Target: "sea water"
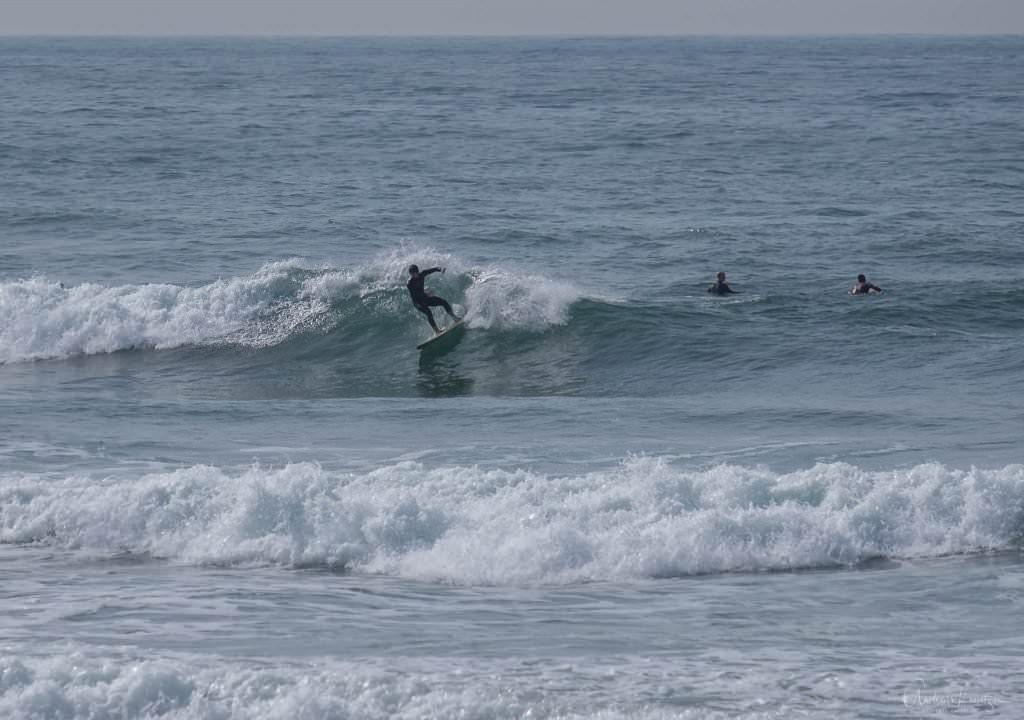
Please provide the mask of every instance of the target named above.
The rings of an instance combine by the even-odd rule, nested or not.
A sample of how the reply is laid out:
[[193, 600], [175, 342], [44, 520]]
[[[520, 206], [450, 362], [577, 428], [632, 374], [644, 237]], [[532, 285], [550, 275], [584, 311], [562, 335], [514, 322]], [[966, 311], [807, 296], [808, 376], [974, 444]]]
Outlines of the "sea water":
[[[1024, 39], [903, 37], [827, 39], [0, 39], [0, 716], [12, 718], [849, 718], [1022, 717], [1024, 582]], [[451, 352], [420, 355], [414, 348], [431, 332], [404, 289], [408, 264], [445, 267], [426, 284], [467, 315], [467, 334]], [[715, 298], [704, 292], [721, 269], [739, 294]], [[885, 290], [880, 296], [848, 296], [858, 272]]]

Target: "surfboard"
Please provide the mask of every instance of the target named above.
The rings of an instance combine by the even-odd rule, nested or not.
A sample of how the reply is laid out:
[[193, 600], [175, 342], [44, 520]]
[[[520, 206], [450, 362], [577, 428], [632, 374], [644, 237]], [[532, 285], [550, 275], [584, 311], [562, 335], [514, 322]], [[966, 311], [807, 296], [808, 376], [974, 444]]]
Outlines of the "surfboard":
[[463, 320], [458, 320], [444, 329], [441, 333], [433, 336], [417, 346], [417, 350], [450, 348], [455, 346], [459, 341], [465, 332], [465, 324]]

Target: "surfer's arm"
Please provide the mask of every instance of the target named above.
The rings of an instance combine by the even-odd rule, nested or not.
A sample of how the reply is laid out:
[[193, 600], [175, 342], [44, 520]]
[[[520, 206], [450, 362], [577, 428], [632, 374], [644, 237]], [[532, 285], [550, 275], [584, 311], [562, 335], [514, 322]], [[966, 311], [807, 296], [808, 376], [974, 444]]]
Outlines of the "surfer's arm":
[[443, 268], [439, 267], [434, 267], [421, 271], [420, 275], [423, 276], [438, 272], [444, 272]]

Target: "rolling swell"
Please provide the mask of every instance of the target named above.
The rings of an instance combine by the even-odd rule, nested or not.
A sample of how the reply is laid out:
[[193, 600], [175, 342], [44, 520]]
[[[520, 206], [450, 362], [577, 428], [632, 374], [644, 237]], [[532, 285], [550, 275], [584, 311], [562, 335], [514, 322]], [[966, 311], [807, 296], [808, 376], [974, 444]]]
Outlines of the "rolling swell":
[[[218, 280], [194, 286], [159, 284], [108, 286], [89, 284], [67, 287], [42, 276], [0, 284], [0, 364], [121, 354], [126, 368], [144, 371], [158, 365], [195, 387], [189, 391], [252, 398], [490, 395], [633, 394], [697, 393], [714, 386], [756, 388], [759, 384], [791, 382], [797, 367], [801, 381], [873, 383], [879, 368], [900, 383], [915, 365], [931, 364], [954, 380], [965, 371], [1003, 375], [1015, 383], [1024, 297], [1019, 289], [949, 282], [939, 294], [928, 285], [909, 283], [876, 298], [848, 298], [843, 291], [750, 292], [729, 298], [709, 298], [697, 287], [643, 288], [627, 299], [605, 299], [544, 274], [475, 266], [428, 249], [402, 248], [347, 270], [295, 260], [268, 263], [251, 275]], [[411, 308], [404, 285], [406, 266], [414, 260], [446, 265], [448, 273], [431, 277], [431, 288], [457, 305], [471, 331], [455, 353], [440, 357], [419, 356], [413, 346], [430, 332], [421, 316]], [[872, 366], [867, 368], [858, 347], [871, 348]], [[203, 385], [207, 376], [217, 377], [217, 387]]]

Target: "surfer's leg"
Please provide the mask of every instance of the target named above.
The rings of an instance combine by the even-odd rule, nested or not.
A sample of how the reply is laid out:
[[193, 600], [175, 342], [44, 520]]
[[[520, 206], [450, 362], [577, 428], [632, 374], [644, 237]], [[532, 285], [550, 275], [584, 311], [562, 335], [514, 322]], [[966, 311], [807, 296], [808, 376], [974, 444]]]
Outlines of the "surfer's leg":
[[428, 301], [430, 305], [442, 307], [450, 317], [456, 320], [460, 319], [455, 314], [450, 304], [442, 298], [437, 296], [431, 296]]
[[435, 333], [439, 333], [440, 331], [434, 319], [432, 312], [428, 306], [415, 303], [414, 307], [426, 316], [429, 323]]

